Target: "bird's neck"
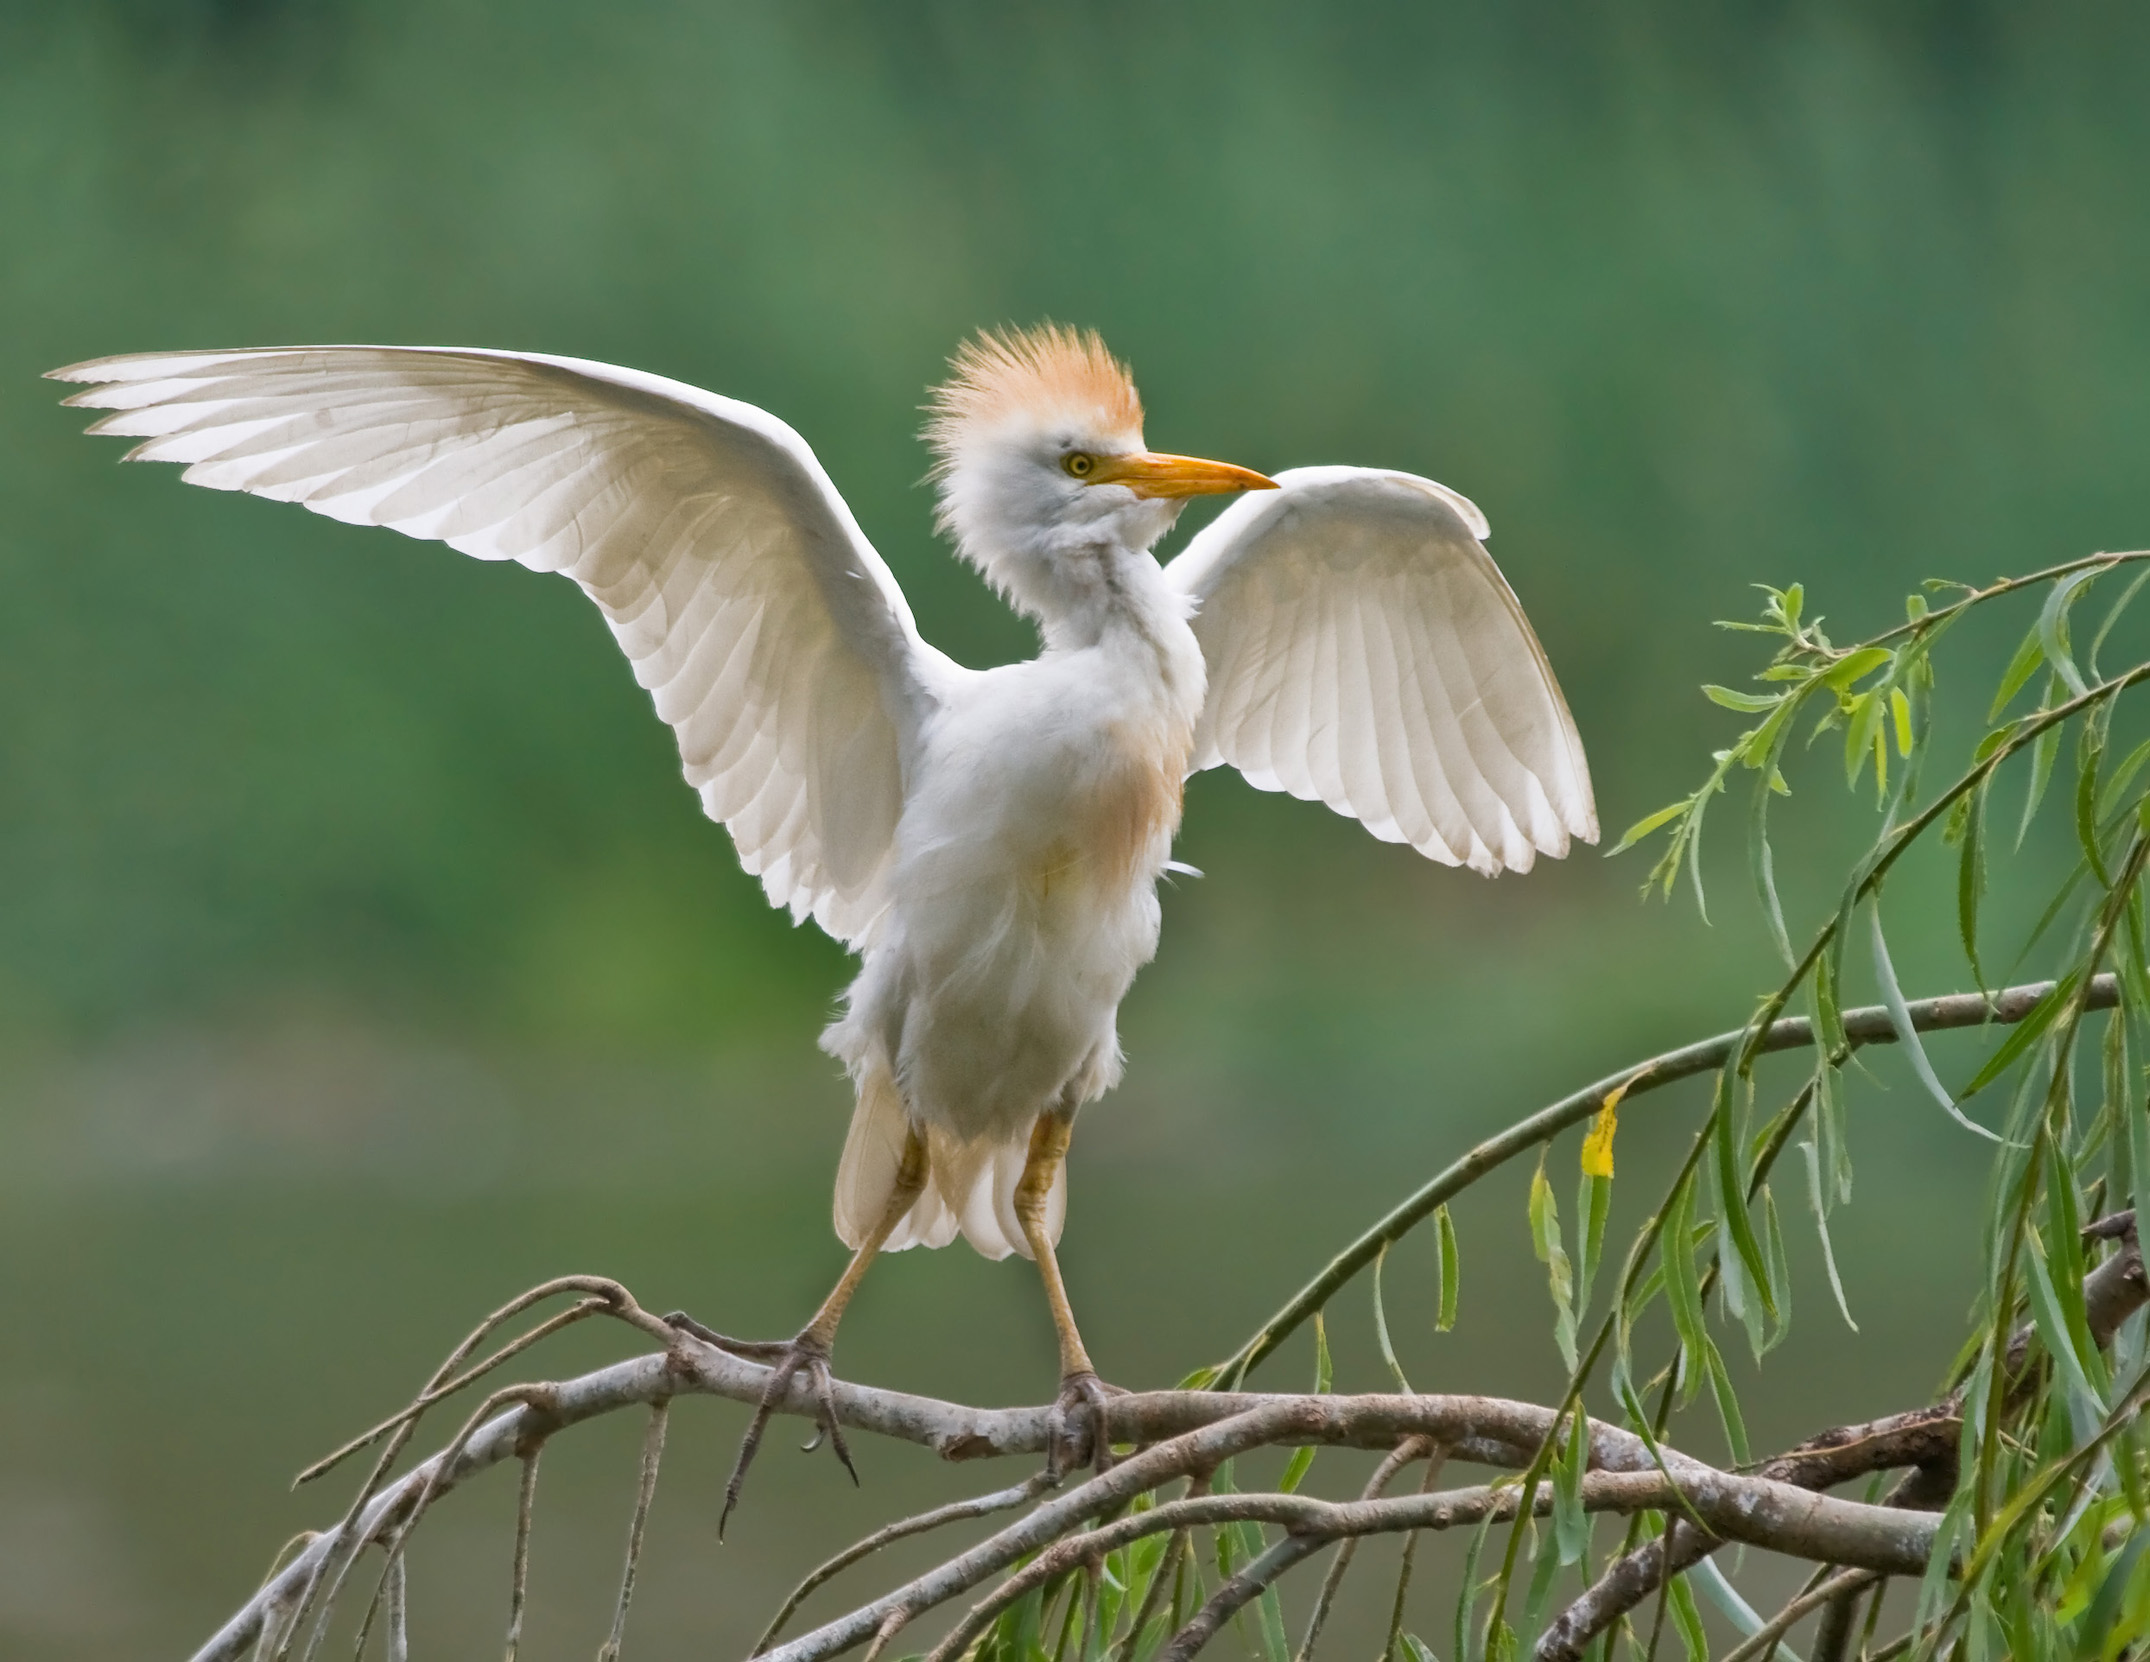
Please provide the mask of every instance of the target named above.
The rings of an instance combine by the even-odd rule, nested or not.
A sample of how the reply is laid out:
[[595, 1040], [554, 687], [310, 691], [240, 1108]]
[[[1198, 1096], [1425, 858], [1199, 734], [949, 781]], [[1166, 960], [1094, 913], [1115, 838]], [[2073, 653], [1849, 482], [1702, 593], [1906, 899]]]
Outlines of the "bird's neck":
[[1158, 561], [1147, 551], [1101, 541], [1058, 551], [1051, 565], [1055, 580], [1050, 600], [1036, 609], [1047, 652], [1080, 651], [1123, 637], [1153, 641], [1162, 647], [1176, 645], [1180, 636], [1191, 637], [1186, 599], [1166, 581]]

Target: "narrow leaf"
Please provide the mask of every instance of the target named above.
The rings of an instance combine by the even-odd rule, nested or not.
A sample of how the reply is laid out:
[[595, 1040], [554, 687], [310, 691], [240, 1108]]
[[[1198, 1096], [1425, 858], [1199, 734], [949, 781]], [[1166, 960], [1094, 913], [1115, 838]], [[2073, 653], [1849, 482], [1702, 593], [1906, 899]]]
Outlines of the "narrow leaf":
[[1964, 800], [1967, 808], [1960, 848], [1957, 892], [1959, 932], [1975, 982], [1982, 988], [1986, 985], [1977, 945], [1979, 908], [1985, 885], [1984, 824], [1988, 781], [1981, 781]]
[[1718, 685], [1704, 684], [1701, 689], [1711, 701], [1721, 706], [1738, 712], [1751, 713], [1773, 710], [1786, 695], [1782, 694], [1766, 695], [1744, 693]]
[[2042, 1244], [2035, 1231], [2028, 1231], [2022, 1260], [2026, 1269], [2026, 1294], [2036, 1330], [2066, 1390], [2068, 1406], [2079, 1445], [2095, 1436], [2104, 1418], [2102, 1398], [2090, 1380], [2066, 1320], [2047, 1265]]
[[1868, 906], [1870, 935], [1875, 971], [1891, 1021], [1915, 1074], [1952, 1119], [1975, 1134], [1994, 1142], [2002, 1141], [2000, 1136], [1966, 1117], [1939, 1079], [1927, 1055], [1890, 961], [1882, 928], [1878, 896]]
[[1588, 1465], [1587, 1415], [1579, 1402], [1573, 1411], [1561, 1453], [1553, 1463], [1554, 1531], [1558, 1561], [1562, 1566], [1579, 1562], [1588, 1545], [1589, 1527], [1581, 1496], [1583, 1475]]
[[1690, 1355], [1682, 1392], [1682, 1402], [1691, 1401], [1700, 1384], [1699, 1353], [1708, 1340], [1704, 1322], [1699, 1278], [1692, 1257], [1691, 1229], [1694, 1184], [1690, 1180], [1680, 1185], [1660, 1237], [1659, 1249], [1665, 1269], [1668, 1302], [1678, 1338]]
[[2077, 760], [2078, 769], [2074, 801], [2074, 825], [2085, 860], [2101, 887], [2110, 888], [2112, 880], [2106, 868], [2101, 847], [2096, 807], [2099, 773], [2112, 706], [2108, 703], [2092, 713], [2082, 724]]
[[1578, 1207], [1582, 1220], [1579, 1236], [1576, 1303], [1578, 1310], [1588, 1309], [1596, 1270], [1602, 1261], [1602, 1245], [1609, 1214], [1609, 1203], [1612, 1184], [1609, 1176], [1585, 1175], [1579, 1182]]
[[1896, 741], [1899, 755], [1909, 758], [1913, 747], [1913, 730], [1911, 705], [1903, 689], [1899, 686], [1891, 689], [1889, 697]]
[[[1718, 1074], [1717, 1128], [1713, 1138], [1715, 1181], [1720, 1221], [1732, 1249], [1720, 1259], [1737, 1258], [1739, 1270], [1744, 1272], [1742, 1292], [1752, 1288], [1759, 1296], [1762, 1311], [1776, 1315], [1767, 1287], [1768, 1273], [1746, 1199], [1745, 1176], [1740, 1168], [1739, 1135], [1734, 1112], [1737, 1087], [1729, 1066]], [[1750, 1324], [1750, 1340], [1760, 1348], [1759, 1310]], [[1745, 1318], [1746, 1304], [1733, 1305]], [[1735, 1284], [1728, 1273], [1724, 1284], [1729, 1288]]]
[[1822, 1176], [1822, 1163], [1815, 1141], [1804, 1141], [1799, 1145], [1807, 1169], [1810, 1206], [1815, 1222], [1826, 1272], [1838, 1308], [1848, 1327], [1854, 1332], [1859, 1331], [1856, 1322], [1850, 1315], [1828, 1228]]
[[1689, 797], [1646, 816], [1628, 828], [1619, 842], [1608, 853], [1613, 854], [1620, 853], [1665, 824], [1687, 813], [1694, 800]]
[[[1333, 1368], [1325, 1331], [1323, 1313], [1317, 1309], [1314, 1315], [1316, 1358], [1314, 1394], [1329, 1394], [1333, 1381]], [[1293, 1451], [1277, 1487], [1283, 1493], [1295, 1493], [1314, 1461], [1318, 1449], [1309, 1443]]]
[[1689, 1662], [1707, 1662], [1709, 1653], [1706, 1634], [1695, 1603], [1688, 1576], [1683, 1574], [1672, 1581], [1666, 1591], [1668, 1606]]
[[1292, 1650], [1284, 1628], [1280, 1597], [1277, 1589], [1273, 1584], [1264, 1590], [1257, 1600], [1257, 1621], [1265, 1662], [1289, 1662]]
[[[1743, 1638], [1751, 1638], [1763, 1627], [1763, 1618], [1735, 1589], [1714, 1558], [1704, 1558], [1690, 1572], [1691, 1576]], [[1780, 1644], [1775, 1655], [1783, 1662], [1800, 1662], [1794, 1654]]]
[[2035, 623], [2023, 639], [2005, 671], [1988, 714], [1987, 721], [1989, 726], [1998, 720], [2002, 712], [2036, 672], [2044, 660], [2044, 649], [2040, 628]]
[[2081, 697], [2089, 688], [2073, 659], [2069, 647], [2068, 613], [2084, 588], [2102, 574], [2106, 567], [2089, 567], [2071, 574], [2053, 584], [2041, 612], [2037, 626], [2044, 654], [2072, 696]]
[[1578, 1357], [1572, 1274], [1569, 1261], [1562, 1244], [1557, 1207], [1542, 1153], [1529, 1190], [1528, 1213], [1534, 1250], [1540, 1262], [1547, 1266], [1549, 1288], [1556, 1312], [1555, 1338], [1564, 1362], [1571, 1373], [1576, 1369]]
[[2058, 723], [2040, 733], [2032, 746], [2032, 760], [2025, 801], [2016, 839], [2016, 847], [2020, 849], [2050, 781], [2060, 742], [2062, 727]]
[[1752, 1455], [1738, 1402], [1721, 1353], [1713, 1342], [1706, 1339], [1700, 1360], [1716, 1404], [1734, 1462], [1741, 1466], [1751, 1464]]
[[1398, 1361], [1392, 1345], [1386, 1320], [1382, 1284], [1382, 1275], [1390, 1243], [1384, 1242], [1374, 1261], [1372, 1280], [1372, 1291], [1376, 1332], [1380, 1353], [1404, 1394], [1415, 1394]]
[[1795, 963], [1775, 878], [1773, 852], [1768, 838], [1767, 815], [1769, 801], [1781, 779], [1772, 762], [1764, 768], [1763, 776], [1755, 785], [1750, 809], [1749, 842], [1750, 870], [1774, 944], [1787, 968]]
[[2098, 801], [2097, 814], [2101, 820], [2110, 817], [2120, 805], [2125, 794], [2150, 757], [2150, 740], [2145, 740], [2129, 753], [2107, 776]]
[[1764, 1226], [1763, 1237], [1765, 1260], [1769, 1273], [1769, 1302], [1776, 1314], [1776, 1320], [1764, 1349], [1774, 1348], [1785, 1337], [1791, 1318], [1791, 1283], [1788, 1257], [1781, 1224], [1772, 1189], [1765, 1186], [1760, 1195]]
[[1585, 1177], [1608, 1179], [1614, 1176], [1613, 1145], [1617, 1127], [1617, 1110], [1633, 1080], [1632, 1076], [1606, 1095], [1581, 1148], [1580, 1163]]
[[1891, 661], [1894, 655], [1888, 648], [1869, 646], [1854, 650], [1821, 677], [1822, 684], [1840, 693], [1874, 670]]
[[1460, 1288], [1460, 1254], [1455, 1231], [1449, 1209], [1444, 1204], [1436, 1212], [1436, 1237], [1439, 1253], [1440, 1302], [1435, 1331], [1444, 1332], [1452, 1330], [1457, 1316]]
[[1966, 1100], [1994, 1082], [2037, 1042], [2072, 998], [2081, 973], [2078, 969], [2057, 981], [2024, 1018], [2016, 1024], [1962, 1093]]

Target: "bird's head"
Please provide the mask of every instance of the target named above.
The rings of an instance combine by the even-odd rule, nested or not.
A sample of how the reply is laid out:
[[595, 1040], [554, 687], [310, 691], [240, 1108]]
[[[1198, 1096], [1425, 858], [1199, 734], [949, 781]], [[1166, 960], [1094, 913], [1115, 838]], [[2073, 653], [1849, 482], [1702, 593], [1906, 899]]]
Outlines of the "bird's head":
[[951, 376], [932, 393], [926, 437], [937, 455], [938, 524], [999, 591], [1026, 613], [1049, 619], [1078, 609], [1108, 581], [1114, 559], [1148, 553], [1192, 496], [1276, 488], [1264, 475], [1229, 464], [1150, 452], [1143, 446], [1141, 402], [1126, 366], [1110, 354], [1097, 334], [1048, 323], [1036, 329], [985, 331], [963, 344], [951, 360]]

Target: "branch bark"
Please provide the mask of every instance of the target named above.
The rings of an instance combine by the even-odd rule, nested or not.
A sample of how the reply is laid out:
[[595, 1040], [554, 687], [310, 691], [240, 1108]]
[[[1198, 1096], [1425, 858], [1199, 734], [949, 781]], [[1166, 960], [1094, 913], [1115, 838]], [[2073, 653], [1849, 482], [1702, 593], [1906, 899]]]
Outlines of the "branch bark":
[[[600, 1314], [625, 1321], [667, 1348], [556, 1384], [516, 1387], [495, 1397], [504, 1406], [394, 1482], [365, 1488], [341, 1524], [308, 1541], [196, 1654], [195, 1662], [233, 1662], [269, 1628], [301, 1620], [325, 1584], [330, 1597], [365, 1546], [395, 1542], [435, 1498], [504, 1459], [529, 1459], [550, 1435], [597, 1415], [696, 1394], [759, 1403], [768, 1370], [672, 1331], [611, 1282], [575, 1276], [526, 1293], [470, 1335], [413, 1406], [313, 1470], [389, 1434], [391, 1458], [425, 1409], [567, 1323]], [[1209, 1471], [1238, 1447], [1329, 1445], [1391, 1450], [1407, 1439], [1428, 1439], [1459, 1460], [1513, 1470], [1527, 1464], [1553, 1426], [1550, 1408], [1486, 1396], [1297, 1396], [1231, 1391], [1164, 1391], [1110, 1398], [1103, 1409], [1105, 1437], [1142, 1451], [906, 1588], [769, 1653], [785, 1662], [818, 1662], [973, 1586], [1023, 1554], [1051, 1548], [1064, 1532], [1170, 1480]], [[1714, 1533], [1694, 1543], [1737, 1540], [1804, 1557], [1897, 1575], [1922, 1569], [1933, 1539], [1933, 1520], [1901, 1506], [1868, 1506], [1821, 1497], [1812, 1491], [1877, 1466], [1878, 1448], [1923, 1451], [1945, 1430], [1928, 1410], [1864, 1429], [1870, 1436], [1794, 1450], [1785, 1466], [1750, 1475], [1727, 1473], [1667, 1449], [1662, 1471], [1638, 1437], [1593, 1421], [1584, 1505], [1600, 1511], [1692, 1509]], [[1224, 1365], [1223, 1378], [1242, 1376], [1387, 1244], [1486, 1172], [1595, 1112], [1615, 1089], [1630, 1097], [1723, 1065], [1748, 1038], [1744, 1028], [1649, 1059], [1546, 1108], [1472, 1150], [1363, 1235]], [[832, 1391], [838, 1425], [924, 1446], [951, 1460], [1045, 1454], [1051, 1441], [1052, 1407], [981, 1408], [838, 1381]], [[1492, 1487], [1338, 1504], [1285, 1495], [1208, 1497], [1173, 1504], [1243, 1507], [1235, 1516], [1282, 1524], [1293, 1538], [1328, 1540], [1505, 1518], [1517, 1504], [1512, 1489]], [[2020, 1021], [2051, 987], [2042, 982], [1986, 995], [1951, 995], [1910, 1005], [1911, 1025], [1921, 1031]], [[458, 1377], [449, 1376], [503, 1319], [563, 1290], [588, 1296]], [[2086, 1286], [2096, 1321], [2117, 1321], [2142, 1301], [2142, 1264], [2139, 1256], [2106, 1287]], [[1886, 1008], [1848, 1011], [1844, 1026], [1855, 1044], [1890, 1042], [1900, 1035]], [[1771, 1052], [1813, 1044], [1810, 1023], [1788, 1018], [1769, 1026], [1758, 1048]], [[794, 1381], [776, 1411], [816, 1419], [821, 1407], [806, 1381]], [[2109, 1008], [2119, 997], [2114, 977], [2098, 976], [2084, 993], [2087, 1008]], [[1561, 1618], [1578, 1619], [1603, 1582]], [[1113, 1528], [1167, 1515], [1163, 1506]]]
[[[1520, 1467], [1550, 1428], [1552, 1413], [1541, 1405], [1483, 1396], [1310, 1396], [1168, 1391], [1112, 1398], [1107, 1406], [1107, 1433], [1115, 1442], [1152, 1445], [916, 1581], [767, 1654], [776, 1662], [814, 1662], [865, 1642], [899, 1609], [926, 1609], [968, 1590], [1028, 1553], [1051, 1547], [1070, 1529], [1168, 1481], [1255, 1447], [1316, 1445], [1390, 1449], [1409, 1436], [1431, 1437], [1462, 1460], [1508, 1469]], [[325, 1569], [396, 1535], [421, 1497], [436, 1498], [494, 1465], [519, 1458], [532, 1443], [599, 1415], [694, 1394], [757, 1403], [768, 1370], [683, 1337], [665, 1354], [641, 1356], [544, 1388], [542, 1406], [516, 1405], [489, 1419], [460, 1442], [387, 1484], [358, 1514], [347, 1536], [331, 1530], [308, 1543], [196, 1653], [195, 1662], [235, 1662], [258, 1637], [265, 1617], [292, 1606]], [[1934, 1522], [1923, 1515], [1828, 1498], [1771, 1479], [1728, 1473], [1668, 1449], [1661, 1473], [1640, 1437], [1593, 1421], [1585, 1506], [1622, 1512], [1688, 1505], [1724, 1536], [1797, 1556], [1906, 1574], [1918, 1571], [1931, 1547]], [[1045, 1454], [1051, 1406], [987, 1409], [837, 1382], [837, 1414], [846, 1426], [933, 1448], [951, 1459]], [[1487, 1486], [1390, 1500], [1334, 1503], [1287, 1495], [1229, 1495], [1172, 1504], [1331, 1539], [1358, 1534], [1444, 1528], [1512, 1514], [1517, 1497], [1511, 1488]], [[811, 1419], [819, 1409], [809, 1389], [799, 1385], [780, 1403], [780, 1411]], [[1174, 1518], [1168, 1506], [1122, 1523]], [[1102, 1529], [1082, 1537], [1085, 1546], [1108, 1537]]]

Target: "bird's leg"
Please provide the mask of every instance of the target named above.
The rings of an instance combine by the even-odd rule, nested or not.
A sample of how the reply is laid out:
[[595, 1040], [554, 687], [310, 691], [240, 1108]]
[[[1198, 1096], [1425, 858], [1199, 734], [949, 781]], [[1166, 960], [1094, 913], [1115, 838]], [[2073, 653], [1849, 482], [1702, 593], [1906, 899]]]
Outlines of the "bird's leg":
[[726, 1490], [717, 1532], [721, 1539], [769, 1420], [788, 1392], [792, 1380], [803, 1372], [808, 1378], [819, 1408], [818, 1433], [826, 1436], [855, 1483], [859, 1480], [835, 1413], [829, 1361], [839, 1321], [874, 1258], [924, 1190], [929, 1169], [925, 1137], [914, 1127], [909, 1133], [891, 1194], [878, 1222], [859, 1245], [845, 1271], [807, 1325], [789, 1342], [743, 1342], [716, 1333], [680, 1311], [666, 1318], [673, 1325], [733, 1355], [767, 1364], [771, 1371], [742, 1442]]
[[1109, 1463], [1109, 1443], [1105, 1434], [1104, 1403], [1112, 1388], [1102, 1385], [1080, 1337], [1045, 1220], [1046, 1204], [1072, 1138], [1072, 1118], [1050, 1111], [1040, 1115], [1034, 1126], [1025, 1167], [1013, 1196], [1014, 1211], [1037, 1263], [1058, 1340], [1061, 1376], [1060, 1391], [1054, 1407], [1052, 1441], [1048, 1454], [1049, 1468], [1059, 1474], [1082, 1462], [1087, 1444], [1100, 1471]]

